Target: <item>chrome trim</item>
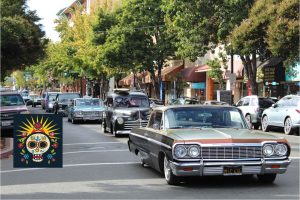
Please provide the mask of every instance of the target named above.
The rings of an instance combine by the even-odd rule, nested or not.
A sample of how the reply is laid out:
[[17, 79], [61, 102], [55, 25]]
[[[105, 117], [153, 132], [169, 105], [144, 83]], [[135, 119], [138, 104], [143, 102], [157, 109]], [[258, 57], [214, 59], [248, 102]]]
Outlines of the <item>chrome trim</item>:
[[130, 130], [117, 130], [116, 133], [119, 134], [130, 134]]
[[139, 137], [148, 141], [149, 142], [151, 142], [155, 144], [163, 146], [169, 149], [172, 149], [172, 147], [156, 140], [150, 138], [137, 134], [130, 132], [129, 134], [134, 136]]

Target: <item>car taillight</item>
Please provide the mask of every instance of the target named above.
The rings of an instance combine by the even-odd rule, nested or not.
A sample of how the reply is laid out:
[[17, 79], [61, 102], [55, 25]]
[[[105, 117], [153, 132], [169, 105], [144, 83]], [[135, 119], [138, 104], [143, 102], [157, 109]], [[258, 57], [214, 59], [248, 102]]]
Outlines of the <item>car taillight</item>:
[[296, 112], [300, 113], [300, 109], [296, 109]]

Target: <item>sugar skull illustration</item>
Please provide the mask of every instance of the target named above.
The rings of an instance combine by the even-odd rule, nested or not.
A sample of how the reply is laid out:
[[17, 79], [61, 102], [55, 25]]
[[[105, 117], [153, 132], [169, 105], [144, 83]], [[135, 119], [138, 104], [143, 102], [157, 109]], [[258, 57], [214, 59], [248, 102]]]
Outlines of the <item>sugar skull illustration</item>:
[[40, 133], [41, 132], [36, 132], [28, 137], [26, 143], [26, 147], [29, 153], [33, 154], [32, 159], [35, 162], [42, 162], [43, 160], [43, 154], [48, 151], [48, 150], [50, 147], [50, 141], [47, 135]]

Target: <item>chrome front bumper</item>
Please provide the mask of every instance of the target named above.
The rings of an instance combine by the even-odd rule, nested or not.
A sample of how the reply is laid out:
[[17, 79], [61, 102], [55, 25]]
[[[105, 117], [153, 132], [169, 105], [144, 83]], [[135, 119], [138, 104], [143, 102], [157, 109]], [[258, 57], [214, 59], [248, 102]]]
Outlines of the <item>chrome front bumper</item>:
[[225, 166], [242, 166], [242, 175], [251, 175], [260, 174], [277, 173], [281, 174], [286, 172], [287, 168], [291, 161], [290, 159], [280, 160], [266, 160], [262, 159], [259, 161], [229, 161], [224, 162], [212, 161], [205, 161], [201, 160], [200, 162], [170, 162], [170, 164], [173, 174], [177, 176], [199, 176], [220, 175], [224, 175], [223, 171]]

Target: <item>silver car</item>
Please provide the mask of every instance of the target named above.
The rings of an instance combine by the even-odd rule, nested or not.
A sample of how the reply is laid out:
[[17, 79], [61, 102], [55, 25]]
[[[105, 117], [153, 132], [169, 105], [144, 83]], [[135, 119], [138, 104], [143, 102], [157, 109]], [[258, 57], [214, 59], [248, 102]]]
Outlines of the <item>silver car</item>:
[[287, 134], [291, 134], [297, 130], [299, 135], [300, 119], [300, 96], [294, 95], [288, 95], [279, 100], [276, 104], [274, 104], [269, 108], [264, 111], [262, 115], [262, 130], [267, 132], [272, 127], [283, 127], [284, 129], [284, 133]]
[[240, 99], [236, 104], [237, 107], [242, 110], [244, 116], [249, 127], [250, 128], [254, 127], [254, 129], [258, 129], [260, 127], [261, 123], [261, 118], [263, 111], [267, 108], [271, 107], [271, 106], [276, 103], [270, 98], [266, 97], [262, 97], [255, 95], [250, 95], [252, 96], [247, 96]]

